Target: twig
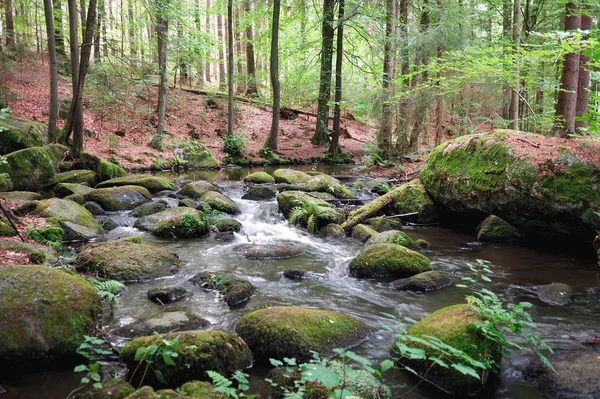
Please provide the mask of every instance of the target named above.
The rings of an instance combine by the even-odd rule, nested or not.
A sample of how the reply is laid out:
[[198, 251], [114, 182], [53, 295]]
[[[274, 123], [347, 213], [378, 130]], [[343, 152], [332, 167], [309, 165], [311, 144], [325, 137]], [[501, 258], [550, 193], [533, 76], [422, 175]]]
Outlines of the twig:
[[531, 145], [536, 148], [538, 148], [541, 146], [538, 144], [534, 143], [522, 138], [517, 137], [517, 140], [519, 140]]
[[412, 216], [417, 215], [420, 213], [418, 212], [413, 212], [409, 213], [387, 216], [382, 217], [388, 219], [394, 218], [398, 218]]

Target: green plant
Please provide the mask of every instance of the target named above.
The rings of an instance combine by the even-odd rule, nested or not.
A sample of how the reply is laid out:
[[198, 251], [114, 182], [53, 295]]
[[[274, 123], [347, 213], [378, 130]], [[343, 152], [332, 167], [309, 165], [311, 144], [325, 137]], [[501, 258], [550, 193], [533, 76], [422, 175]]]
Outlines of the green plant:
[[182, 228], [185, 235], [190, 236], [194, 236], [197, 232], [201, 232], [205, 230], [205, 224], [203, 221], [196, 218], [188, 212], [183, 215], [182, 220]]
[[222, 149], [229, 157], [233, 159], [242, 157], [244, 152], [245, 142], [244, 138], [242, 136], [235, 134], [230, 135], [228, 134], [224, 136], [223, 141]]
[[156, 379], [162, 384], [166, 385], [168, 384], [161, 371], [153, 367], [153, 364], [161, 362], [168, 366], [174, 366], [175, 362], [174, 359], [178, 357], [177, 351], [179, 348], [179, 336], [172, 339], [165, 338], [155, 344], [145, 347], [138, 348], [135, 354], [134, 360], [138, 362], [138, 365], [132, 374], [130, 382], [132, 381], [136, 373], [141, 366], [144, 365], [144, 369], [143, 374], [140, 380], [140, 385], [142, 384], [149, 370], [152, 370]]
[[94, 389], [102, 389], [100, 370], [100, 367], [109, 363], [98, 359], [103, 357], [103, 356], [112, 354], [111, 351], [104, 349], [106, 342], [102, 339], [96, 337], [84, 335], [85, 342], [81, 343], [76, 352], [88, 359], [88, 365], [82, 364], [75, 367], [74, 372], [86, 372], [85, 376], [81, 378], [81, 384], [86, 385], [91, 384]]
[[102, 300], [107, 302], [112, 312], [114, 305], [119, 302], [118, 294], [122, 291], [126, 289], [125, 285], [119, 281], [102, 279], [91, 276], [86, 277], [88, 282], [90, 282], [96, 291], [97, 294]]
[[209, 280], [202, 283], [202, 287], [208, 289], [218, 289], [218, 288], [223, 282], [223, 278], [213, 273], [209, 273]]
[[58, 250], [62, 249], [62, 239], [64, 234], [64, 230], [58, 226], [51, 226], [47, 227], [34, 229], [28, 229], [25, 234], [30, 238], [37, 242], [50, 246]]
[[[248, 375], [238, 370], [232, 376], [230, 380], [216, 372], [212, 371], [206, 371], [214, 386], [213, 392], [221, 393], [235, 399], [244, 398], [255, 398], [257, 395], [248, 395], [244, 393], [249, 389]], [[237, 384], [237, 386], [233, 387], [233, 379]]]
[[316, 203], [315, 201], [307, 200], [301, 206], [297, 206], [292, 209], [290, 215], [289, 219], [289, 223], [293, 225], [298, 224], [299, 222], [306, 226], [309, 232], [316, 232], [318, 227], [318, 223], [320, 216], [323, 211], [321, 206]]

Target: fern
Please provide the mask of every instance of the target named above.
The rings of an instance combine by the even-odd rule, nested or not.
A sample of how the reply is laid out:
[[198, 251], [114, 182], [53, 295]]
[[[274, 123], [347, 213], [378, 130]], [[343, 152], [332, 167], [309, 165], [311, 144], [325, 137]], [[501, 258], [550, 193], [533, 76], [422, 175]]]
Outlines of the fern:
[[330, 210], [327, 208], [320, 205], [316, 202], [311, 200], [307, 200], [301, 205], [293, 208], [290, 214], [289, 223], [293, 225], [300, 224], [306, 226], [309, 232], [313, 233], [317, 231], [319, 219], [323, 218]]
[[89, 276], [86, 280], [91, 283], [95, 290], [98, 296], [109, 304], [111, 311], [113, 310], [114, 304], [119, 301], [118, 294], [127, 288], [123, 283], [115, 280], [109, 280], [99, 279], [95, 277]]

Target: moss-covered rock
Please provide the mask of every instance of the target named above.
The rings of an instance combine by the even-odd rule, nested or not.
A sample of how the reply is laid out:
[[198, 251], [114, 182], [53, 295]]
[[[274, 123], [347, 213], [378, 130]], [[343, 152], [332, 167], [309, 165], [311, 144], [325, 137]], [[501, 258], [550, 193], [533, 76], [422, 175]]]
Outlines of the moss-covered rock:
[[404, 214], [418, 212], [418, 214], [413, 216], [408, 216], [406, 220], [417, 223], [430, 223], [438, 221], [439, 215], [436, 206], [430, 197], [419, 179], [415, 179], [400, 186], [399, 189], [394, 191], [393, 200], [391, 207], [396, 214]]
[[207, 192], [211, 191], [220, 192], [219, 188], [209, 182], [205, 181], [195, 181], [184, 185], [178, 193], [181, 196], [188, 197], [194, 199], [199, 199]]
[[352, 237], [357, 240], [364, 243], [370, 239], [370, 238], [375, 236], [379, 233], [374, 229], [367, 225], [363, 224], [359, 224], [354, 226], [351, 233]]
[[54, 194], [59, 197], [66, 197], [75, 194], [79, 194], [84, 195], [95, 190], [89, 186], [75, 183], [58, 183], [54, 188]]
[[351, 275], [357, 277], [397, 277], [402, 278], [411, 276], [420, 273], [431, 270], [430, 260], [423, 255], [400, 245], [383, 243], [373, 245], [367, 248], [351, 261], [349, 267]]
[[52, 183], [55, 175], [54, 167], [51, 159], [47, 152], [41, 147], [32, 147], [17, 151], [12, 152], [4, 156], [5, 163], [0, 163], [0, 173], [8, 173], [16, 190], [36, 190], [41, 189]]
[[165, 286], [152, 288], [147, 292], [147, 296], [149, 300], [159, 303], [164, 304], [178, 301], [186, 297], [189, 294], [185, 288], [172, 285], [168, 285], [170, 286]]
[[439, 271], [428, 271], [426, 272], [420, 273], [410, 277], [393, 281], [390, 285], [393, 288], [400, 290], [421, 292], [438, 290], [448, 286], [453, 282], [446, 273]]
[[223, 297], [228, 306], [232, 307], [246, 303], [250, 298], [254, 290], [254, 286], [248, 281], [244, 279], [228, 276], [222, 276], [214, 273], [206, 272], [201, 272], [193, 277], [190, 281], [193, 284], [200, 286], [204, 289], [209, 290], [217, 290]]
[[221, 218], [214, 221], [212, 228], [218, 232], [222, 233], [227, 232], [240, 232], [242, 228], [242, 224], [236, 220], [228, 218]]
[[65, 199], [53, 198], [37, 202], [33, 214], [47, 218], [52, 218], [58, 222], [65, 232], [64, 236], [64, 240], [88, 240], [96, 237], [103, 233], [104, 231], [100, 224], [96, 221], [91, 213], [82, 206], [73, 201]]
[[12, 191], [14, 189], [14, 185], [8, 173], [0, 173], [0, 192]]
[[378, 244], [386, 243], [390, 243], [400, 245], [415, 251], [421, 248], [407, 235], [407, 234], [401, 231], [395, 230], [390, 230], [383, 232], [379, 233], [371, 237], [365, 242], [365, 246], [367, 247]]
[[[500, 363], [500, 348], [498, 344], [487, 339], [481, 334], [475, 324], [481, 321], [478, 315], [471, 308], [469, 304], [450, 306], [439, 310], [407, 329], [407, 334], [415, 337], [422, 338], [426, 336], [434, 336], [446, 344], [463, 351], [474, 359], [483, 362], [491, 360]], [[490, 374], [489, 370], [481, 373], [479, 379], [463, 374], [452, 368], [446, 368], [421, 360], [411, 360], [400, 357], [399, 362], [410, 367], [417, 372], [419, 376], [443, 391], [456, 396], [473, 396], [478, 394], [484, 389]], [[440, 355], [429, 348], [424, 348], [428, 356]], [[461, 360], [455, 359], [456, 363]]]
[[13, 228], [9, 221], [9, 220], [4, 217], [0, 217], [0, 236], [12, 236], [17, 235], [17, 231]]
[[275, 190], [269, 187], [264, 187], [256, 186], [250, 188], [247, 193], [242, 196], [242, 199], [253, 200], [267, 200], [275, 198], [276, 192]]
[[178, 391], [187, 396], [194, 398], [202, 399], [206, 398], [211, 399], [225, 399], [228, 397], [223, 394], [218, 393], [213, 391], [215, 386], [207, 382], [201, 381], [191, 381], [182, 385], [178, 390]]
[[294, 208], [298, 207], [303, 208], [313, 208], [318, 218], [318, 227], [323, 227], [331, 223], [340, 224], [343, 220], [344, 216], [342, 211], [337, 209], [332, 205], [308, 193], [297, 191], [287, 191], [277, 195], [277, 202], [280, 210], [289, 218]]
[[321, 229], [320, 232], [324, 237], [330, 238], [337, 239], [346, 237], [346, 234], [342, 227], [339, 224], [331, 223]]
[[163, 248], [151, 245], [122, 240], [88, 244], [78, 255], [76, 261], [76, 269], [80, 272], [89, 273], [103, 277], [121, 281], [142, 281], [170, 275], [178, 263], [178, 256]]
[[57, 251], [53, 248], [45, 245], [33, 243], [29, 243], [17, 241], [5, 240], [0, 240], [0, 251], [7, 251], [21, 253], [26, 255], [32, 264], [43, 264], [52, 265], [59, 261], [59, 257]]
[[480, 241], [499, 242], [509, 242], [518, 240], [522, 237], [522, 233], [517, 229], [502, 219], [494, 215], [491, 215], [484, 219], [478, 227], [477, 239]]
[[126, 176], [127, 172], [121, 167], [111, 163], [95, 155], [87, 153], [83, 153], [80, 158], [74, 165], [73, 169], [86, 169], [95, 171], [100, 182], [111, 179]]
[[356, 345], [364, 339], [369, 329], [367, 325], [347, 315], [333, 311], [309, 309], [298, 307], [274, 307], [258, 310], [243, 316], [238, 323], [236, 331], [244, 340], [251, 349], [257, 362], [268, 362], [269, 358], [281, 359], [285, 357], [294, 358], [299, 362], [307, 361], [312, 358], [310, 351], [315, 351], [324, 356], [330, 356], [334, 348], [342, 347], [346, 348]]
[[[173, 339], [179, 336], [179, 343], [178, 356], [175, 360], [176, 365], [166, 365], [160, 359], [152, 365], [155, 370], [159, 370], [170, 387], [175, 387], [192, 380], [207, 380], [206, 371], [211, 370], [227, 376], [238, 370], [248, 367], [252, 362], [252, 353], [243, 340], [221, 331], [210, 330], [208, 331], [190, 331], [136, 338], [126, 344], [120, 355], [120, 360], [126, 363], [131, 373], [135, 370], [138, 363], [135, 359], [135, 352], [142, 347], [147, 347], [154, 344], [162, 345], [162, 339]], [[153, 372], [146, 373], [146, 379], [142, 382], [155, 386], [159, 385], [155, 378]], [[133, 376], [133, 384], [139, 384], [144, 371], [139, 369]]]
[[249, 259], [256, 260], [266, 260], [287, 259], [297, 257], [303, 254], [303, 250], [292, 245], [278, 244], [251, 244], [247, 245], [240, 245], [238, 248], [243, 250], [244, 256]]
[[132, 338], [151, 335], [155, 332], [160, 333], [166, 333], [174, 331], [187, 331], [207, 329], [210, 325], [210, 322], [191, 312], [177, 311], [166, 311], [152, 317], [134, 322], [110, 331], [110, 335], [125, 338]]
[[120, 378], [114, 378], [102, 383], [102, 388], [98, 389], [90, 389], [80, 394], [76, 394], [72, 397], [75, 399], [124, 399], [128, 397], [136, 391], [134, 387], [128, 382]]
[[259, 171], [260, 172], [255, 172], [248, 175], [244, 178], [245, 182], [258, 184], [275, 183], [275, 179], [272, 176], [265, 172]]
[[390, 230], [402, 230], [402, 224], [399, 220], [391, 218], [379, 217], [369, 219], [364, 223], [366, 224], [374, 229], [378, 232], [382, 232]]
[[137, 207], [131, 211], [131, 215], [135, 217], [142, 217], [146, 216], [166, 210], [167, 206], [166, 202], [160, 200], [158, 201], [144, 204]]
[[183, 148], [183, 153], [181, 157], [186, 164], [188, 168], [197, 169], [219, 169], [220, 167], [219, 163], [207, 147], [199, 142], [195, 141], [192, 146], [188, 146], [185, 148]]
[[319, 174], [310, 178], [306, 183], [307, 187], [310, 191], [325, 192], [332, 195], [336, 198], [345, 199], [352, 199], [357, 198], [352, 191], [340, 184], [340, 181], [328, 175], [323, 174]]
[[134, 225], [136, 228], [150, 232], [156, 236], [174, 238], [183, 238], [200, 237], [208, 234], [208, 225], [204, 213], [195, 209], [183, 207], [172, 208], [146, 216], [137, 220]]
[[178, 201], [178, 205], [179, 207], [183, 207], [196, 208], [197, 206], [197, 202], [194, 200], [190, 198], [183, 198]]
[[35, 192], [25, 191], [13, 191], [9, 192], [0, 192], [0, 199], [11, 201], [25, 202], [41, 200], [43, 198], [41, 194]]
[[0, 304], [0, 363], [4, 365], [3, 373], [19, 370], [29, 371], [33, 368], [56, 367], [63, 362], [71, 362], [77, 359], [75, 351], [84, 340], [84, 335], [93, 335], [101, 310], [100, 300], [93, 287], [83, 279], [68, 273], [45, 266], [28, 265], [30, 266], [4, 266], [0, 268], [0, 290], [2, 297]]
[[52, 183], [55, 185], [61, 183], [71, 183], [82, 184], [93, 187], [96, 183], [97, 177], [96, 172], [89, 170], [73, 170], [66, 172], [60, 173], [56, 175]]
[[59, 169], [60, 165], [64, 163], [70, 166], [70, 163], [64, 161], [69, 158], [70, 148], [62, 144], [54, 143], [50, 143], [43, 146], [43, 147], [48, 153], [52, 160], [54, 164], [56, 169]]
[[12, 152], [32, 147], [39, 147], [43, 146], [47, 135], [47, 125], [37, 122], [17, 117], [10, 115], [0, 118], [0, 155], [5, 155]]
[[311, 176], [303, 172], [290, 169], [278, 169], [274, 171], [273, 176], [277, 183], [298, 184], [303, 183], [301, 184], [306, 184], [311, 178]]
[[173, 190], [175, 186], [170, 180], [162, 177], [142, 175], [128, 175], [130, 176], [120, 177], [104, 181], [98, 184], [95, 188], [101, 188], [118, 187], [131, 185], [144, 187], [151, 193], [155, 193], [164, 190]]
[[214, 191], [208, 191], [202, 195], [201, 200], [207, 203], [211, 208], [225, 213], [232, 214], [236, 214], [240, 213], [239, 209], [233, 200], [221, 193]]
[[324, 201], [333, 201], [337, 198], [335, 196], [329, 193], [325, 192], [311, 191], [313, 192], [310, 192], [311, 195], [320, 199]]
[[97, 203], [105, 210], [110, 211], [131, 210], [152, 200], [151, 195], [145, 187], [137, 186], [126, 186], [96, 189], [86, 194], [84, 198], [88, 201], [92, 201]]

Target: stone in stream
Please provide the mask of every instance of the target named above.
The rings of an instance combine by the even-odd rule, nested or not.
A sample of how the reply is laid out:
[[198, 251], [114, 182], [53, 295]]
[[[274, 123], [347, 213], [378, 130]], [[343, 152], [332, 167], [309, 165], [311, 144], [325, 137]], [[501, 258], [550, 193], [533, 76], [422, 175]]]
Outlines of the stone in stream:
[[[134, 373], [139, 362], [135, 357], [137, 350], [142, 347], [148, 347], [155, 344], [159, 344], [165, 339], [172, 340], [179, 336], [179, 343], [178, 356], [174, 365], [168, 365], [161, 361], [153, 363], [153, 368], [161, 372], [168, 386], [173, 388], [192, 380], [205, 377], [205, 372], [209, 370], [215, 371], [224, 376], [230, 376], [237, 370], [245, 369], [252, 364], [252, 353], [244, 340], [227, 333], [215, 330], [206, 330], [204, 331], [188, 331], [142, 337], [137, 338], [127, 343], [121, 352], [120, 359], [129, 367], [131, 380], [134, 386], [145, 384], [156, 386], [160, 385], [153, 372], [145, 373], [141, 369]], [[146, 376], [142, 382], [142, 375]]]
[[0, 303], [0, 360], [3, 375], [19, 371], [30, 372], [34, 368], [55, 368], [65, 364], [75, 364], [81, 360], [74, 352], [84, 340], [84, 335], [94, 335], [101, 311], [101, 301], [92, 285], [82, 278], [58, 269], [35, 265], [8, 265], [0, 267], [0, 289], [2, 296]]
[[96, 216], [106, 215], [106, 211], [98, 204], [94, 202], [90, 201], [86, 202], [83, 202], [81, 205], [93, 215]]
[[520, 231], [502, 219], [494, 215], [490, 215], [484, 219], [478, 227], [477, 239], [480, 241], [497, 242], [508, 242], [515, 241], [521, 238], [523, 235]]
[[563, 306], [569, 303], [573, 294], [570, 286], [566, 284], [560, 283], [553, 283], [545, 285], [535, 286], [530, 288], [531, 291], [537, 294], [538, 298], [543, 302], [552, 305]]
[[427, 192], [425, 188], [418, 178], [407, 183], [403, 184], [394, 192], [392, 204], [390, 206], [391, 210], [396, 214], [405, 214], [417, 212], [418, 214], [405, 217], [404, 220], [415, 223], [431, 223], [439, 221], [439, 213], [437, 207]]
[[310, 271], [294, 269], [288, 269], [283, 271], [283, 276], [291, 280], [319, 280], [325, 278], [325, 274], [319, 273], [315, 273]]
[[328, 238], [336, 239], [345, 238], [346, 234], [342, 227], [339, 224], [331, 223], [321, 229], [320, 232], [322, 235]]
[[278, 183], [295, 184], [302, 183], [306, 184], [311, 178], [311, 176], [303, 172], [290, 169], [278, 169], [274, 171], [273, 176], [276, 182]]
[[271, 183], [275, 183], [275, 179], [272, 176], [265, 172], [259, 171], [260, 172], [255, 172], [248, 175], [244, 178], [244, 182], [259, 184]]
[[276, 190], [269, 187], [264, 187], [256, 186], [250, 188], [247, 193], [242, 196], [242, 199], [251, 200], [269, 200], [275, 198]]
[[63, 239], [68, 241], [71, 240], [88, 240], [96, 237], [103, 233], [104, 231], [100, 224], [96, 221], [91, 213], [86, 209], [80, 205], [72, 201], [64, 199], [53, 198], [45, 200], [38, 201], [31, 204], [33, 209], [31, 211], [34, 215], [46, 218], [52, 218], [56, 220], [65, 231]]
[[365, 243], [365, 248], [376, 244], [389, 243], [400, 245], [415, 251], [421, 248], [405, 233], [401, 231], [395, 230], [389, 230], [384, 232], [379, 233], [369, 238]]
[[242, 228], [242, 224], [238, 221], [234, 219], [228, 218], [220, 218], [215, 220], [212, 226], [214, 230], [221, 233], [228, 232], [240, 232]]
[[146, 216], [163, 211], [167, 208], [167, 204], [163, 199], [158, 201], [144, 204], [139, 206], [135, 208], [130, 212], [133, 217], [142, 217]]
[[54, 188], [54, 192], [55, 196], [60, 197], [65, 197], [74, 194], [79, 194], [84, 195], [90, 192], [96, 190], [86, 185], [75, 183], [58, 183]]
[[98, 203], [105, 211], [112, 211], [131, 210], [152, 200], [150, 193], [144, 187], [131, 185], [125, 186], [106, 188], [101, 188], [85, 194], [85, 199], [88, 201], [92, 201]]
[[169, 180], [162, 177], [142, 175], [127, 175], [129, 176], [120, 177], [104, 181], [98, 184], [95, 188], [104, 188], [117, 187], [131, 185], [144, 187], [151, 193], [156, 193], [165, 190], [172, 190], [176, 186]]
[[377, 236], [378, 232], [372, 228], [364, 224], [358, 224], [352, 228], [352, 232], [351, 234], [353, 238], [363, 243], [364, 243], [372, 237]]
[[210, 322], [194, 313], [189, 311], [166, 311], [150, 318], [137, 321], [110, 331], [110, 335], [123, 338], [133, 338], [152, 335], [155, 332], [162, 334], [177, 331], [201, 330], [206, 329], [210, 326]]
[[295, 247], [283, 244], [244, 244], [237, 247], [243, 250], [246, 258], [253, 260], [266, 260], [287, 259], [297, 257], [303, 254], [303, 250]]
[[356, 257], [349, 264], [350, 274], [355, 277], [368, 277], [372, 278], [383, 277], [396, 277], [401, 278], [408, 277], [423, 272], [431, 270], [430, 262], [428, 258], [421, 254], [399, 245], [395, 244], [382, 243], [373, 245], [365, 249]]
[[396, 280], [390, 283], [391, 287], [398, 290], [424, 292], [438, 290], [446, 287], [452, 284], [452, 281], [446, 273], [439, 271], [427, 271], [407, 278]]
[[147, 295], [148, 299], [154, 302], [157, 302], [162, 304], [166, 304], [178, 301], [186, 297], [188, 294], [187, 290], [181, 287], [171, 285], [169, 286], [156, 287], [148, 290]]
[[188, 197], [194, 199], [198, 199], [202, 197], [206, 192], [212, 191], [219, 192], [219, 188], [209, 182], [205, 181], [195, 181], [185, 185], [179, 190], [178, 195], [185, 197]]
[[390, 230], [402, 230], [403, 227], [401, 222], [397, 219], [381, 217], [369, 219], [364, 223], [366, 224], [374, 229], [378, 232], [382, 232]]
[[217, 290], [223, 297], [228, 306], [232, 307], [243, 304], [249, 300], [255, 289], [249, 281], [239, 278], [227, 276], [222, 276], [209, 272], [202, 272], [199, 273], [189, 280], [192, 284], [197, 285], [207, 290]]
[[225, 195], [215, 191], [208, 191], [200, 197], [200, 200], [206, 202], [211, 208], [225, 213], [232, 214], [239, 214], [240, 211], [235, 202]]
[[0, 173], [7, 173], [12, 181], [14, 189], [19, 190], [31, 190], [33, 191], [41, 189], [51, 184], [55, 176], [54, 166], [51, 158], [45, 149], [41, 147], [32, 147], [9, 153], [3, 157], [4, 162], [0, 163]]
[[73, 169], [85, 169], [95, 171], [100, 182], [119, 177], [123, 177], [127, 175], [127, 172], [120, 166], [111, 163], [104, 159], [92, 154], [84, 152], [73, 166]]
[[348, 348], [358, 344], [364, 340], [369, 331], [369, 326], [347, 315], [333, 311], [309, 309], [300, 307], [273, 307], [258, 310], [242, 316], [236, 327], [236, 331], [252, 350], [257, 363], [263, 364], [268, 362], [270, 358], [278, 359], [289, 358], [295, 358], [298, 363], [307, 361], [312, 358], [311, 351], [315, 351], [324, 356], [330, 356], [334, 348]]
[[341, 199], [355, 199], [356, 197], [352, 191], [340, 184], [339, 180], [336, 179], [328, 175], [320, 174], [312, 177], [306, 183], [307, 187], [310, 191], [325, 192], [332, 195], [336, 198]]
[[178, 205], [179, 207], [183, 207], [196, 208], [197, 206], [197, 202], [194, 200], [190, 198], [183, 198], [178, 201]]
[[134, 225], [138, 229], [151, 232], [153, 234], [160, 237], [179, 238], [188, 238], [201, 237], [208, 234], [208, 224], [204, 213], [193, 208], [181, 207], [172, 208], [143, 217], [137, 220]]
[[66, 172], [60, 173], [55, 176], [52, 183], [53, 185], [57, 185], [62, 183], [77, 184], [85, 185], [93, 187], [96, 183], [97, 179], [97, 175], [94, 171], [86, 170], [73, 170]]

